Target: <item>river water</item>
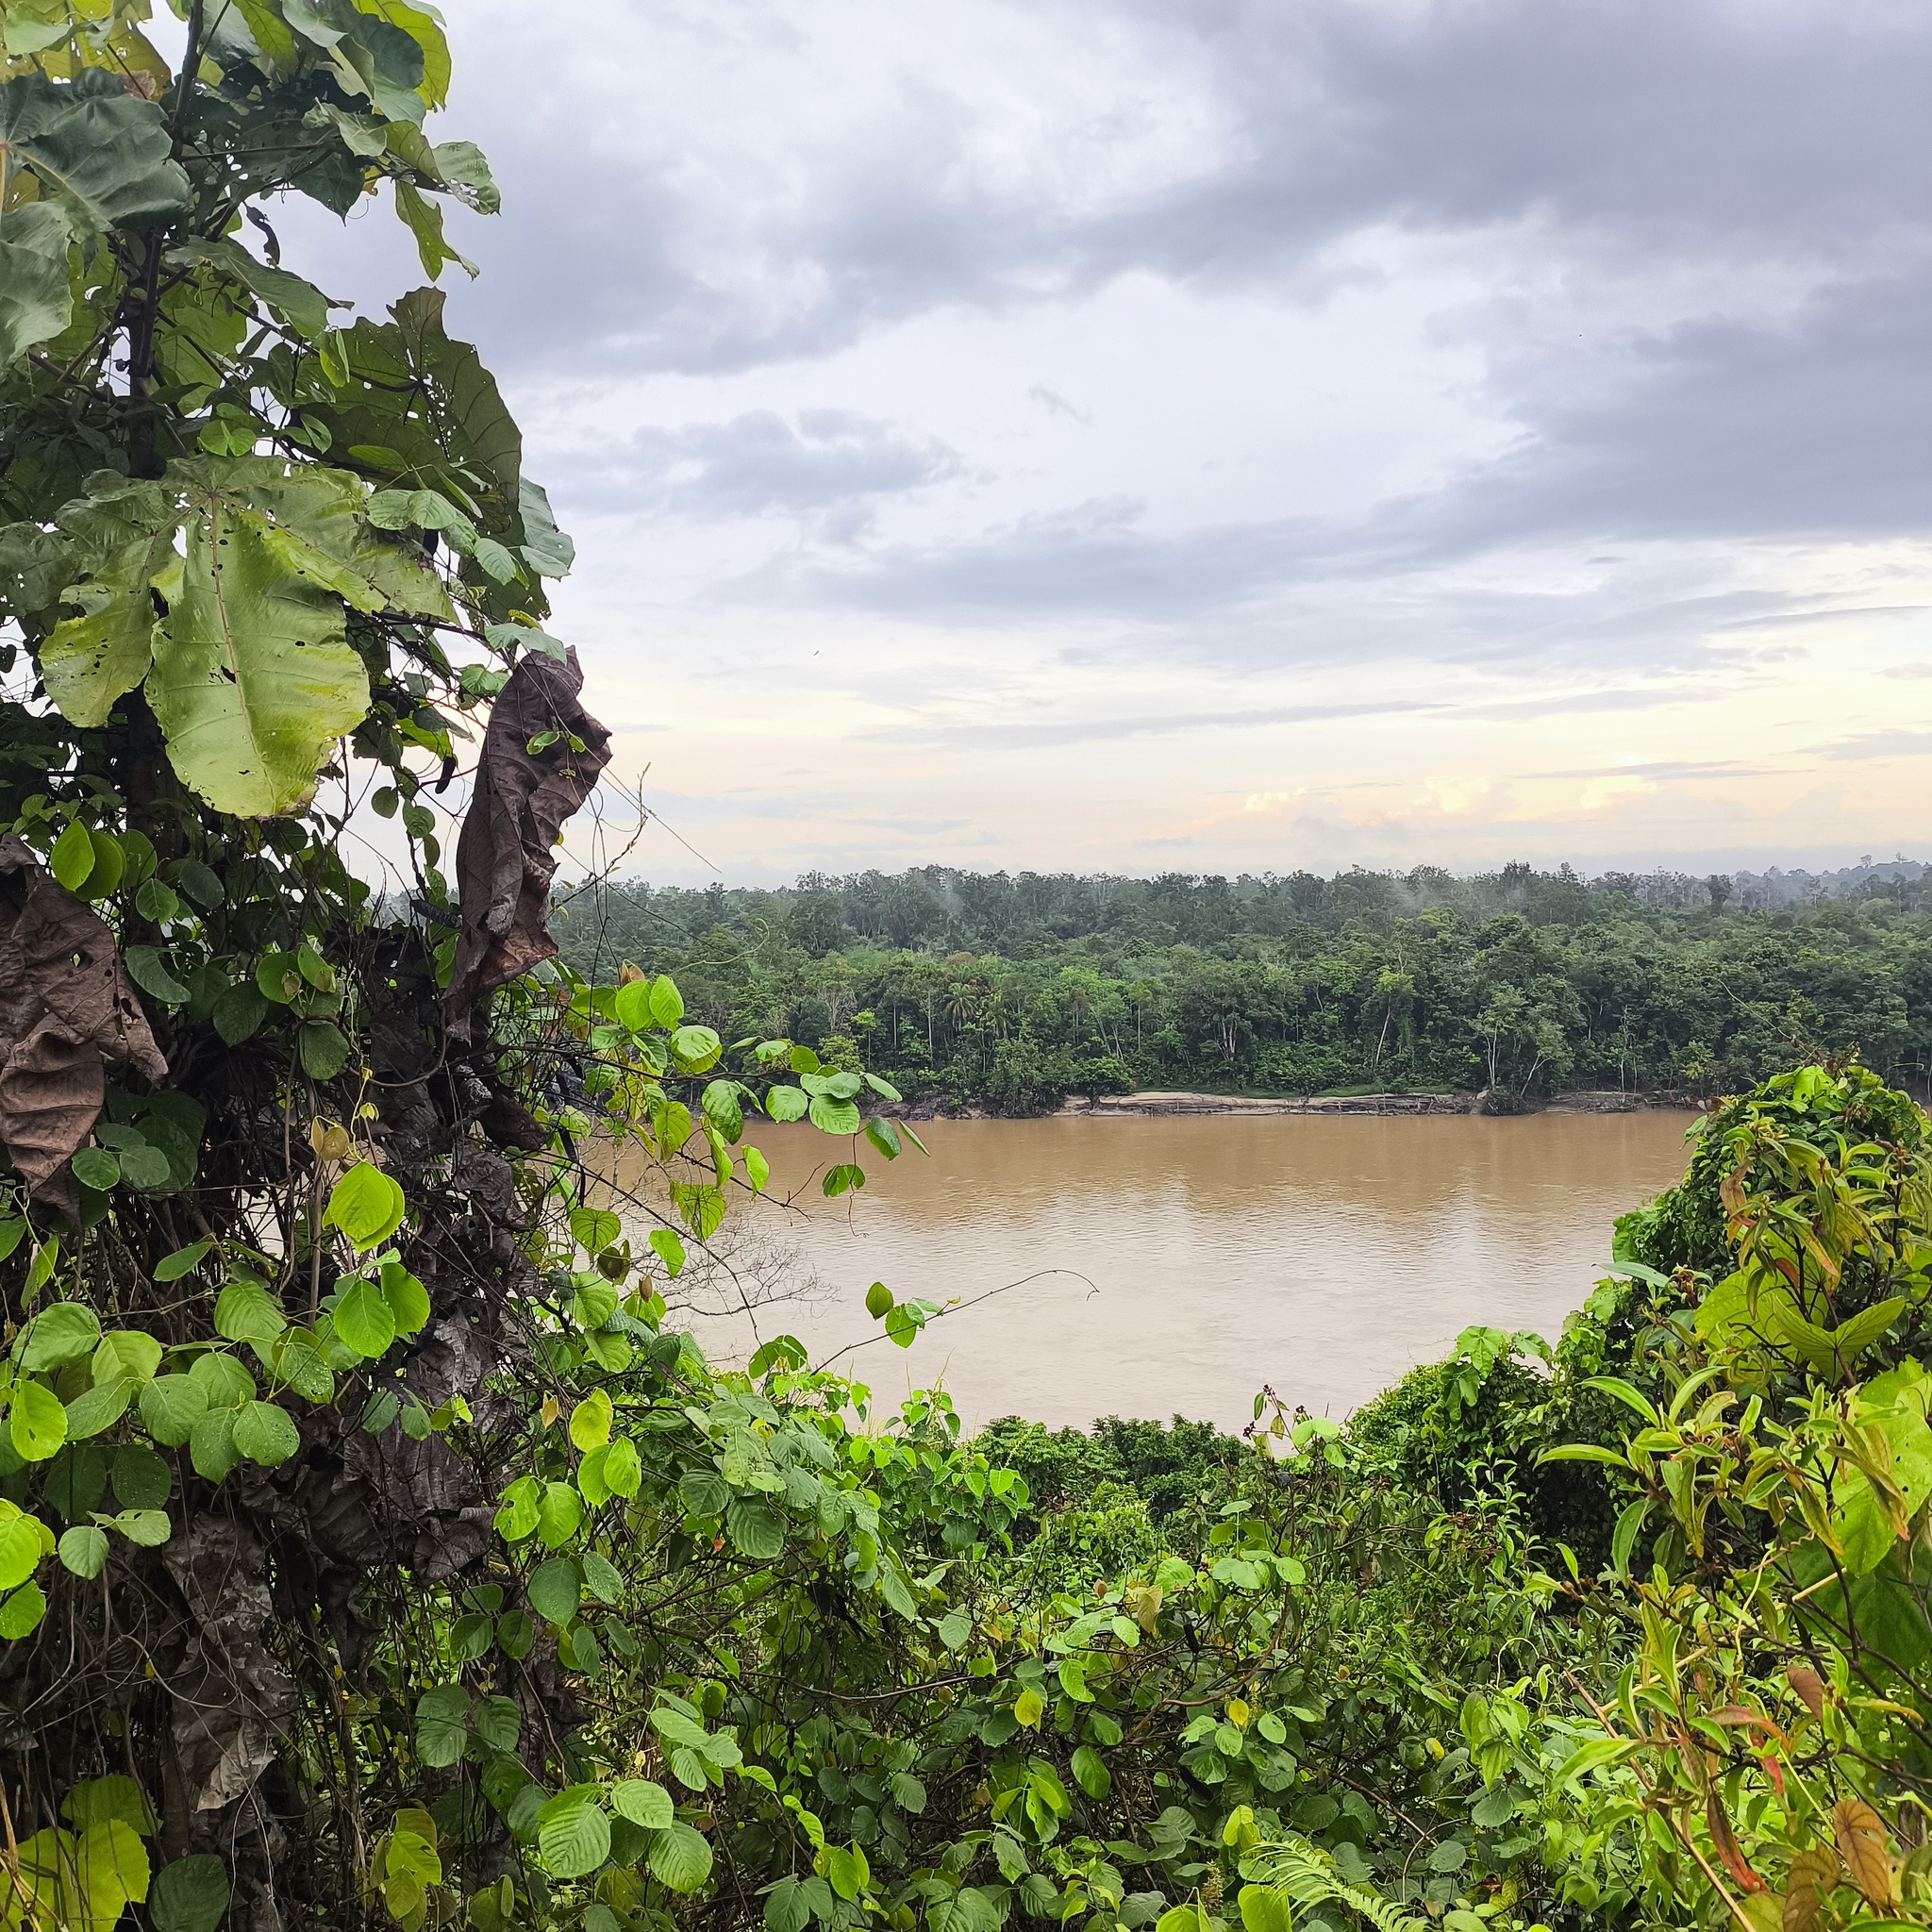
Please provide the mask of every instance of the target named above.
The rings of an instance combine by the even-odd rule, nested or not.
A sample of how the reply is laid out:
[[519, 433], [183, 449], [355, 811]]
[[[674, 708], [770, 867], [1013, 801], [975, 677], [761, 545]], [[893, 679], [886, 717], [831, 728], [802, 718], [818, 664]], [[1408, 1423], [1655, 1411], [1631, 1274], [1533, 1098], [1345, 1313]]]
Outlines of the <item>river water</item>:
[[[742, 1357], [754, 1334], [789, 1333], [894, 1401], [912, 1386], [945, 1386], [970, 1425], [1015, 1412], [1056, 1425], [1108, 1414], [1245, 1423], [1260, 1385], [1339, 1418], [1478, 1322], [1555, 1336], [1609, 1261], [1612, 1221], [1682, 1174], [1687, 1112], [1522, 1117], [1151, 1117], [941, 1122], [920, 1126], [931, 1158], [911, 1149], [890, 1166], [863, 1142], [867, 1187], [828, 1203], [813, 1178], [833, 1144], [806, 1128], [766, 1128], [756, 1137], [774, 1163], [772, 1192], [797, 1205], [760, 1207], [730, 1252], [735, 1275], [691, 1274], [682, 1319], [717, 1358]], [[900, 1297], [964, 1303], [901, 1351], [864, 1312], [866, 1288], [877, 1279]]]

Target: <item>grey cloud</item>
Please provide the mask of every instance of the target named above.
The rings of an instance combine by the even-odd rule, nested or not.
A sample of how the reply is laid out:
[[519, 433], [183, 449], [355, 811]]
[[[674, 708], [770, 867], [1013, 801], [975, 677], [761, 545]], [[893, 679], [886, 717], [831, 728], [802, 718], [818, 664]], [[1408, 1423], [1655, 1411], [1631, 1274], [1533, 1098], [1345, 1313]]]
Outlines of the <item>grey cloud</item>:
[[[1135, 271], [1250, 281], [1299, 275], [1337, 237], [1375, 224], [1448, 233], [1539, 223], [1550, 249], [1602, 248], [1697, 261], [1720, 255], [1829, 264], [1869, 260], [1887, 236], [1924, 222], [1932, 183], [1921, 78], [1932, 51], [1932, 15], [1870, 1], [1752, 7], [1738, 0], [1615, 0], [1557, 8], [1542, 0], [1462, 0], [1424, 8], [1350, 0], [1063, 0], [1040, 10], [1080, 61], [1100, 34], [1139, 33], [1148, 74], [1207, 75], [1208, 134], [1132, 188], [1079, 192], [1048, 170], [1001, 171], [975, 144], [992, 112], [928, 72], [860, 91], [832, 134], [800, 121], [798, 143], [767, 179], [737, 171], [736, 127], [786, 113], [783, 99], [732, 98], [734, 46], [800, 32], [789, 8], [750, 0], [708, 10], [696, 31], [632, 0], [610, 34], [669, 74], [689, 74], [717, 108], [706, 124], [663, 113], [630, 60], [557, 67], [526, 46], [549, 24], [505, 9], [492, 17], [493, 42], [468, 44], [452, 126], [491, 151], [508, 210], [491, 236], [467, 222], [459, 242], [493, 271], [457, 300], [503, 362], [550, 361], [599, 341], [643, 369], [714, 371], [829, 351], [877, 325], [952, 302], [999, 305], [1061, 296]], [[865, 37], [851, 11], [824, 10], [808, 30]], [[1133, 155], [1137, 103], [1124, 100], [1117, 141]]]
[[941, 441], [892, 423], [846, 410], [808, 409], [790, 420], [769, 409], [743, 413], [724, 422], [689, 424], [675, 429], [645, 428], [618, 446], [566, 458], [557, 473], [559, 497], [589, 497], [602, 509], [640, 509], [697, 519], [805, 515], [847, 508], [956, 476], [963, 468], [956, 452]]
[[1383, 515], [1391, 531], [1407, 524], [1424, 548], [1451, 554], [1529, 534], [1622, 539], [1798, 535], [1823, 539], [1920, 532], [1932, 524], [1932, 370], [1923, 349], [1932, 310], [1932, 260], [1924, 257], [1894, 272], [1830, 289], [1779, 322], [1719, 316], [1687, 322], [1632, 341], [1625, 368], [1592, 393], [1568, 393], [1541, 372], [1541, 395], [1520, 406], [1525, 434], [1508, 457], [1456, 481], [1424, 503], [1391, 507]]
[[[1302, 519], [1149, 531], [1140, 503], [1125, 497], [1091, 502], [1060, 515], [1022, 519], [972, 539], [924, 544], [878, 544], [779, 560], [735, 586], [741, 598], [801, 600], [959, 625], [1004, 625], [1023, 618], [1123, 621], [1134, 628], [1109, 637], [1108, 656], [1134, 650], [1239, 669], [1279, 668], [1424, 654], [1444, 664], [1503, 669], [1531, 659], [1547, 672], [1680, 673], [1707, 667], [1711, 631], [1788, 608], [1774, 591], [1709, 591], [1693, 567], [1558, 591], [1458, 582], [1439, 570], [1451, 549], [1427, 523], [1435, 505], [1404, 506], [1357, 527], [1335, 527]], [[1590, 704], [1638, 707], [1658, 699], [1636, 691], [1624, 699], [1597, 693]], [[1074, 641], [1062, 654], [1072, 662], [1090, 661], [1093, 650]], [[1724, 672], [1733, 689], [1754, 673], [1730, 660]], [[1516, 707], [1498, 703], [1470, 715], [1512, 715]]]
[[1083, 425], [1090, 425], [1095, 421], [1091, 414], [1081, 409], [1053, 389], [1041, 384], [1034, 384], [1027, 391], [1029, 399], [1038, 403], [1051, 415], [1063, 415]]
[[1242, 166], [1171, 193], [1168, 208], [1132, 211], [1119, 227], [1167, 235], [1172, 260], [1244, 268], [1258, 238], [1306, 242], [1347, 225], [1386, 221], [1460, 230], [1529, 220], [1641, 238], [1647, 250], [1761, 247], [1782, 260], [1807, 251], [1836, 258], [1927, 212], [1927, 133], [1920, 75], [1932, 45], [1932, 19], [1882, 4], [1749, 6], [1737, 0], [1692, 0], [1662, 9], [1635, 0], [1552, 8], [1536, 0], [1462, 0], [1424, 8], [1343, 0], [1284, 8], [1273, 0], [1160, 0], [1133, 9], [1150, 25], [1190, 27], [1210, 49], [1248, 144]]
[[[1870, 0], [1041, 0], [1036, 13], [1078, 61], [1104, 40], [1135, 42], [1148, 87], [1201, 95], [1187, 138], [1136, 147], [1141, 103], [1123, 96], [1107, 126], [1065, 125], [1063, 145], [1102, 153], [1089, 178], [988, 158], [999, 108], [949, 85], [942, 66], [853, 83], [848, 112], [816, 121], [782, 95], [734, 92], [741, 48], [868, 32], [861, 9], [732, 0], [688, 13], [621, 1], [610, 40], [626, 57], [560, 68], [530, 54], [555, 28], [541, 11], [480, 5], [459, 47], [458, 105], [448, 129], [484, 143], [506, 191], [502, 218], [458, 225], [485, 278], [452, 293], [452, 318], [521, 389], [591, 371], [721, 373], [830, 353], [911, 315], [1064, 301], [1137, 271], [1209, 288], [1263, 285], [1321, 299], [1337, 242], [1379, 229], [1463, 238], [1587, 301], [1595, 277], [1703, 281], [1702, 313], [1577, 346], [1533, 292], [1460, 321], [1487, 365], [1487, 400], [1520, 432], [1509, 453], [1345, 527], [1307, 519], [1151, 530], [1128, 500], [1074, 507], [943, 544], [863, 546], [870, 505], [959, 475], [958, 455], [912, 429], [858, 416], [791, 422], [768, 413], [648, 432], [622, 450], [568, 456], [558, 498], [701, 518], [804, 517], [834, 549], [741, 581], [736, 589], [945, 621], [1126, 619], [1226, 662], [1290, 662], [1415, 647], [1398, 606], [1436, 566], [1534, 542], [1917, 534], [1932, 524], [1932, 366], [1923, 351], [1932, 309], [1932, 122], [1923, 110], [1932, 12]], [[1476, 660], [1610, 652], [1621, 668], [1690, 662], [1712, 625], [1813, 616], [1762, 597], [1739, 609], [1656, 591], [1560, 594], [1430, 591], [1430, 649]], [[384, 209], [324, 250], [318, 278], [347, 294], [413, 280], [407, 236]], [[1345, 635], [1331, 614], [1338, 595], [1374, 584]], [[741, 160], [774, 124], [782, 134], [769, 168]], [[306, 246], [333, 225], [290, 210]]]
[[995, 750], [1033, 750], [1077, 743], [1119, 741], [1209, 729], [1247, 728], [1282, 724], [1306, 723], [1442, 710], [1442, 706], [1406, 701], [1353, 704], [1265, 707], [1202, 712], [1184, 711], [1117, 718], [1090, 717], [1037, 724], [1016, 722], [986, 724], [911, 724], [871, 735], [898, 745], [933, 744], [957, 749]]

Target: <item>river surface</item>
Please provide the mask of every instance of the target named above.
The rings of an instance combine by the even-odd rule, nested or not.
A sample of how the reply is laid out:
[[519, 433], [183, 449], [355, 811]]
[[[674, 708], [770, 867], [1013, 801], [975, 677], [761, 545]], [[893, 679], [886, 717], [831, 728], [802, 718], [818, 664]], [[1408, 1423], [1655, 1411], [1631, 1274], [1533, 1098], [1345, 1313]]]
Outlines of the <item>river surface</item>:
[[[742, 1358], [754, 1335], [789, 1334], [894, 1401], [911, 1386], [944, 1386], [970, 1425], [1015, 1412], [1055, 1425], [1108, 1415], [1246, 1422], [1260, 1385], [1338, 1418], [1448, 1346], [1466, 1324], [1534, 1329], [1553, 1340], [1609, 1261], [1612, 1221], [1682, 1174], [1689, 1113], [1665, 1110], [1616, 1115], [1546, 1113], [1525, 1117], [1162, 1117], [940, 1122], [920, 1125], [931, 1158], [911, 1149], [890, 1165], [863, 1141], [866, 1188], [828, 1203], [816, 1186], [816, 1166], [843, 1149], [804, 1127], [765, 1127], [756, 1138], [773, 1162], [772, 1191], [800, 1205], [759, 1208], [730, 1252], [736, 1278], [691, 1270], [682, 1320], [716, 1358]], [[964, 1303], [902, 1350], [884, 1340], [863, 1303], [875, 1279], [899, 1297]]]

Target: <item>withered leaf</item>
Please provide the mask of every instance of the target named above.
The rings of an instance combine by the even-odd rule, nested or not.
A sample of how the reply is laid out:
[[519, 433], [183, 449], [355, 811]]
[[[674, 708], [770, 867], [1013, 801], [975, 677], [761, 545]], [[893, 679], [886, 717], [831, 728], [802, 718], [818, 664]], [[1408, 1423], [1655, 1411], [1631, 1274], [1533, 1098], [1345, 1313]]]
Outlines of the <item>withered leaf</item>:
[[1886, 1849], [1886, 1831], [1882, 1821], [1871, 1806], [1854, 1797], [1837, 1802], [1831, 1812], [1836, 1848], [1853, 1883], [1872, 1907], [1887, 1909], [1894, 1900], [1891, 1863]]
[[1814, 1717], [1822, 1717], [1824, 1706], [1824, 1683], [1818, 1673], [1805, 1665], [1794, 1663], [1788, 1667], [1787, 1678], [1790, 1687]]
[[1718, 1790], [1712, 1786], [1707, 1797], [1707, 1820], [1713, 1844], [1733, 1880], [1745, 1893], [1762, 1893], [1769, 1890], [1765, 1881], [1750, 1865], [1737, 1838]]
[[119, 959], [111, 932], [101, 919], [55, 880], [22, 839], [0, 838], [0, 1137], [33, 1194], [73, 1208], [78, 1197], [65, 1165], [92, 1129], [103, 1103], [105, 1064], [126, 1065], [152, 1082], [164, 1078], [168, 1070]]
[[[458, 841], [456, 868], [462, 923], [443, 1007], [449, 1035], [458, 1042], [468, 1041], [474, 1008], [487, 994], [557, 952], [544, 920], [559, 829], [587, 799], [609, 759], [609, 734], [581, 705], [582, 673], [574, 648], [563, 662], [535, 652], [521, 658], [494, 704], [478, 764], [475, 789]], [[549, 739], [534, 753], [531, 742]]]

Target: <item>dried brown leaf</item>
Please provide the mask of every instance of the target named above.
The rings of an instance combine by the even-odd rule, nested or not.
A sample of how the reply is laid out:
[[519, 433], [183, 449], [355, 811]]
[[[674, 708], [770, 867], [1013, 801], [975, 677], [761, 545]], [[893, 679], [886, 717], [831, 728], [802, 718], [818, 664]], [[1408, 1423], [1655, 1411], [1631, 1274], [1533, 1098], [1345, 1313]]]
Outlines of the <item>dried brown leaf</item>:
[[1746, 1893], [1763, 1893], [1769, 1889], [1762, 1877], [1751, 1867], [1736, 1836], [1718, 1790], [1712, 1786], [1707, 1796], [1707, 1822], [1714, 1846], [1735, 1883]]
[[23, 840], [11, 835], [0, 840], [0, 1137], [32, 1193], [72, 1208], [77, 1197], [65, 1164], [91, 1130], [102, 1107], [105, 1064], [125, 1065], [152, 1082], [164, 1078], [168, 1070], [120, 962], [112, 934], [101, 919], [56, 881]]
[[[609, 759], [609, 734], [581, 705], [582, 674], [574, 649], [564, 663], [537, 652], [523, 657], [496, 699], [480, 757], [473, 796], [459, 835], [456, 865], [462, 924], [443, 1005], [448, 1032], [458, 1042], [468, 1041], [474, 1008], [490, 992], [557, 952], [544, 919], [559, 831], [591, 791]], [[547, 736], [552, 741], [534, 753], [529, 744]]]
[[1823, 1680], [1817, 1672], [1805, 1665], [1794, 1663], [1787, 1667], [1787, 1679], [1791, 1689], [1814, 1717], [1823, 1717], [1824, 1688]]

